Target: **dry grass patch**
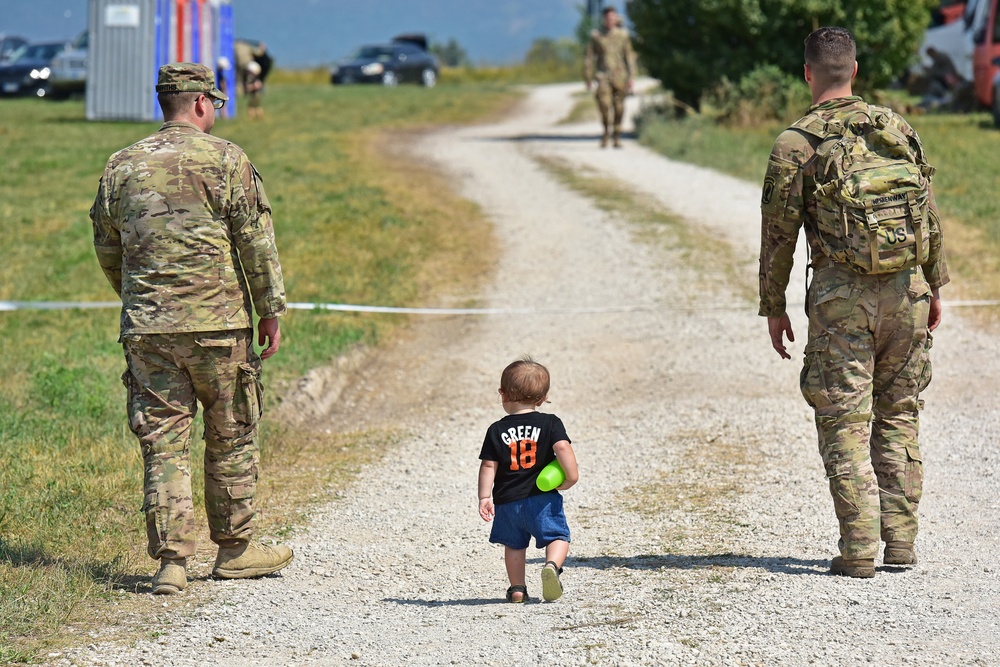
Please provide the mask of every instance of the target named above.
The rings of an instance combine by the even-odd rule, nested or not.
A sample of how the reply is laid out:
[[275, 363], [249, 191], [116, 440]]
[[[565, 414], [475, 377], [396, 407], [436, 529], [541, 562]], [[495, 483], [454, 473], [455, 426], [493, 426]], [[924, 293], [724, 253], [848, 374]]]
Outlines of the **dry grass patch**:
[[[1000, 300], [1000, 257], [997, 253], [995, 245], [990, 243], [986, 230], [950, 220], [945, 222], [946, 256], [953, 281], [941, 289], [945, 305], [950, 300]], [[961, 307], [961, 314], [981, 326], [994, 331], [1000, 331], [1000, 306], [996, 305]]]
[[673, 460], [683, 463], [663, 473], [655, 482], [626, 488], [623, 492], [624, 505], [631, 511], [656, 519], [661, 527], [659, 540], [667, 554], [674, 553], [706, 558], [705, 566], [717, 572], [729, 572], [733, 567], [713, 562], [719, 556], [734, 557], [726, 551], [730, 529], [741, 525], [731, 512], [733, 500], [750, 491], [745, 480], [753, 479], [752, 472], [759, 467], [762, 456], [753, 444], [724, 433], [697, 430], [672, 436], [672, 441], [678, 452]]
[[700, 226], [688, 223], [681, 218], [667, 211], [651, 196], [638, 192], [621, 181], [597, 175], [592, 171], [577, 168], [559, 159], [540, 157], [537, 161], [570, 188], [589, 198], [601, 209], [622, 218], [633, 225], [638, 238], [643, 242], [655, 244], [670, 251], [691, 269], [691, 279], [696, 281], [691, 292], [734, 292], [739, 297], [752, 301], [756, 300], [756, 292], [739, 271], [740, 266], [730, 245]]
[[560, 125], [574, 124], [586, 122], [593, 122], [599, 125], [601, 120], [593, 93], [589, 92], [578, 93], [574, 95], [576, 101], [573, 107], [567, 115], [559, 121]]

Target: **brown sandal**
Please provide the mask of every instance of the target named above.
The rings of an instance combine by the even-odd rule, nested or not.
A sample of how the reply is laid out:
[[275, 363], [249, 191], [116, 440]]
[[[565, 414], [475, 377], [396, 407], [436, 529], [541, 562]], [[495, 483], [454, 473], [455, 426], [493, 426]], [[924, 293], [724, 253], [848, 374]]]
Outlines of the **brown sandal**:
[[[528, 602], [530, 599], [525, 585], [515, 585], [509, 587], [506, 592], [506, 601], [512, 603], [521, 603]], [[520, 594], [520, 597], [516, 600], [514, 596]]]

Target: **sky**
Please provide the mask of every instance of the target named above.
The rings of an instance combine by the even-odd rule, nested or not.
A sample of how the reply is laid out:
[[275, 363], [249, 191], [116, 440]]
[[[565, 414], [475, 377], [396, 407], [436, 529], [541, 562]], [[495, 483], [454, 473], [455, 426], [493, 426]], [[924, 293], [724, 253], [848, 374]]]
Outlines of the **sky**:
[[[423, 32], [433, 41], [445, 42], [454, 37], [476, 64], [502, 64], [520, 61], [534, 40], [541, 37], [572, 37], [580, 16], [578, 7], [586, 0], [232, 0], [236, 36], [264, 41], [279, 66], [298, 67], [325, 65], [347, 55], [361, 44], [386, 41], [402, 32]], [[69, 39], [86, 28], [88, 0], [3, 0], [4, 9], [0, 14], [0, 33], [20, 35], [34, 41]]]

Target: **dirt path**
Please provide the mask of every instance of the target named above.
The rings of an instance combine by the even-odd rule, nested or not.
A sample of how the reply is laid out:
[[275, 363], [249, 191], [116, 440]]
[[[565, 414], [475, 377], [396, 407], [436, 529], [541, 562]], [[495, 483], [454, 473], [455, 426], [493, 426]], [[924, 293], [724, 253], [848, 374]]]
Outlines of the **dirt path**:
[[[349, 387], [328, 417], [335, 427], [399, 425], [402, 435], [392, 443], [374, 435], [370, 446], [390, 449], [387, 461], [363, 471], [360, 483], [318, 512], [294, 541], [298, 559], [282, 576], [249, 582], [214, 582], [220, 601], [198, 610], [186, 607], [183, 596], [163, 603], [177, 616], [161, 637], [127, 649], [104, 643], [51, 664], [280, 665], [502, 665], [515, 664], [686, 665], [997, 664], [1000, 642], [996, 611], [1000, 582], [996, 534], [1000, 510], [995, 483], [1000, 438], [995, 341], [968, 328], [949, 309], [935, 348], [935, 379], [927, 396], [923, 438], [927, 475], [918, 567], [908, 572], [882, 567], [874, 581], [853, 581], [826, 575], [837, 531], [807, 409], [797, 390], [798, 362], [781, 362], [769, 347], [763, 322], [739, 285], [706, 292], [704, 276], [726, 267], [690, 266], [683, 249], [640, 240], [634, 228], [561, 184], [536, 158], [547, 155], [628, 182], [689, 221], [728, 239], [746, 282], [756, 281], [757, 186], [666, 160], [628, 141], [624, 151], [598, 150], [593, 126], [556, 126], [572, 105], [573, 85], [534, 90], [520, 113], [497, 125], [446, 132], [426, 138], [413, 150], [438, 162], [462, 194], [480, 204], [496, 226], [502, 252], [496, 259], [496, 281], [481, 293], [482, 306], [560, 308], [636, 305], [646, 310], [579, 315], [536, 314], [423, 320]], [[488, 528], [475, 513], [477, 457], [485, 428], [502, 414], [495, 397], [501, 367], [525, 352], [546, 363], [554, 374], [549, 409], [563, 418], [581, 461], [582, 481], [565, 496], [574, 541], [564, 577], [566, 595], [555, 604], [505, 605], [502, 550], [487, 544]], [[676, 306], [700, 302], [729, 307], [702, 311]], [[528, 572], [537, 573], [542, 553], [531, 550]], [[540, 593], [536, 574], [528, 574], [531, 594]]]

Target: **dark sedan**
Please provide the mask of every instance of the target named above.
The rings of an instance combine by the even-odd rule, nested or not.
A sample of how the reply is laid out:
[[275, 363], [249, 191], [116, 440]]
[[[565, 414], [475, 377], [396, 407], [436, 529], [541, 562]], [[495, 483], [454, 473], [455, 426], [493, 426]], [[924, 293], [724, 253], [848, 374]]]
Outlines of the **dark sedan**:
[[411, 42], [396, 42], [391, 44], [362, 46], [349, 58], [337, 63], [331, 70], [331, 82], [336, 85], [354, 83], [375, 83], [387, 86], [394, 86], [400, 83], [416, 83], [430, 88], [436, 84], [439, 73], [439, 65], [436, 57]]
[[15, 50], [28, 43], [27, 40], [21, 37], [10, 35], [0, 34], [0, 63], [7, 61]]
[[31, 94], [44, 97], [47, 88], [48, 80], [51, 74], [51, 61], [66, 46], [66, 42], [28, 43], [16, 50], [8, 61], [0, 65], [0, 95], [20, 95]]

